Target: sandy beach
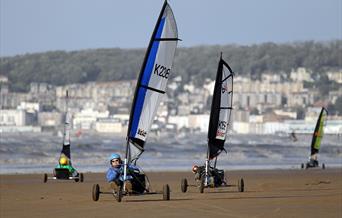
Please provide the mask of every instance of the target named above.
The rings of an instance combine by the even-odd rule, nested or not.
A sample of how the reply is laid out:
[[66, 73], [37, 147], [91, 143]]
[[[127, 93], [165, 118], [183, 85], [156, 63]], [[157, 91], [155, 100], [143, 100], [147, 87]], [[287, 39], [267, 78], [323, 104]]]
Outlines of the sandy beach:
[[230, 217], [234, 218], [245, 217], [311, 217], [342, 217], [342, 168], [338, 169], [288, 170], [268, 170], [236, 171], [226, 172], [230, 185], [236, 185], [239, 178], [243, 178], [245, 182], [245, 192], [239, 193], [236, 186], [216, 189], [206, 189], [201, 195], [196, 187], [190, 187], [187, 193], [181, 193], [180, 186], [180, 179], [186, 177], [190, 184], [194, 182], [192, 173], [180, 172], [153, 172], [147, 173], [150, 179], [153, 190], [157, 191], [162, 189], [163, 184], [168, 183], [171, 188], [171, 201], [162, 201], [162, 195], [136, 196], [125, 196], [121, 203], [116, 202], [112, 195], [101, 195], [99, 201], [94, 202], [91, 197], [92, 184], [99, 183], [102, 190], [109, 190], [104, 179], [104, 174], [86, 173], [84, 183], [78, 183], [70, 181], [49, 181], [43, 184], [43, 176], [39, 174], [23, 175], [0, 175], [0, 186], [1, 196], [0, 208], [1, 210], [0, 217], [92, 217], [191, 217]]

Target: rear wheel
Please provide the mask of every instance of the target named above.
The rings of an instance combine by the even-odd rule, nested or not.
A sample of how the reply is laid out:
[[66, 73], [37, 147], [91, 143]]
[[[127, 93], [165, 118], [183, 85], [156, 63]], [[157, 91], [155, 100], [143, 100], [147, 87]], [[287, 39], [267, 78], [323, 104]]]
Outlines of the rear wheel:
[[199, 186], [199, 192], [202, 193], [204, 192], [204, 176], [203, 179], [201, 179]]
[[238, 191], [240, 192], [244, 192], [244, 181], [242, 177], [238, 182]]
[[46, 174], [44, 174], [43, 179], [44, 183], [46, 183], [48, 179], [48, 175]]
[[99, 199], [100, 192], [100, 188], [98, 184], [94, 184], [92, 190], [92, 197], [93, 201], [98, 201]]
[[304, 169], [304, 163], [301, 164], [301, 169]]
[[186, 178], [183, 178], [181, 181], [181, 190], [183, 193], [187, 192], [188, 183]]
[[80, 181], [82, 184], [84, 180], [84, 176], [83, 173], [80, 173]]
[[167, 184], [163, 186], [163, 200], [170, 200], [170, 189], [168, 184]]
[[325, 164], [323, 162], [322, 167], [322, 169], [325, 169]]

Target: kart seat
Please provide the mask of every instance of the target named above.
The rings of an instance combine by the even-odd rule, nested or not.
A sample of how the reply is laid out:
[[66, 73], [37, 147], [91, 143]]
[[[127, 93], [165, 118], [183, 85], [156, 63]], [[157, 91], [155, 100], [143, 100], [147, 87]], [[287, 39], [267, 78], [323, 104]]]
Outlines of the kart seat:
[[55, 175], [57, 179], [69, 179], [70, 174], [68, 169], [59, 168], [55, 168]]

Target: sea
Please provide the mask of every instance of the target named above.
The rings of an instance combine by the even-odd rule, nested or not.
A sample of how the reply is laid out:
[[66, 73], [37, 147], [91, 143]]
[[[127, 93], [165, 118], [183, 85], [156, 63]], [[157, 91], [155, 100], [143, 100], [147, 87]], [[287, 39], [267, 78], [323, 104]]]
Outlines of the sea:
[[[217, 161], [217, 167], [226, 170], [291, 169], [300, 169], [302, 163], [308, 162], [312, 134], [297, 134], [297, 142], [287, 134], [267, 135], [249, 135], [229, 134], [225, 144], [226, 151], [220, 154]], [[1, 133], [0, 146], [0, 174], [52, 173], [54, 168], [57, 164], [62, 146], [62, 134], [50, 133]], [[201, 165], [205, 163], [207, 148], [207, 134], [198, 132], [162, 134], [150, 134], [147, 139], [144, 152], [136, 164], [145, 171], [191, 171], [193, 165]], [[125, 135], [106, 134], [90, 133], [72, 134], [71, 141], [71, 157], [73, 166], [80, 172], [106, 172], [109, 166], [109, 157], [111, 153], [118, 153], [124, 156], [126, 141]], [[321, 149], [318, 157], [320, 164], [324, 163], [327, 168], [342, 168], [342, 135], [331, 135], [325, 134], [321, 145]]]

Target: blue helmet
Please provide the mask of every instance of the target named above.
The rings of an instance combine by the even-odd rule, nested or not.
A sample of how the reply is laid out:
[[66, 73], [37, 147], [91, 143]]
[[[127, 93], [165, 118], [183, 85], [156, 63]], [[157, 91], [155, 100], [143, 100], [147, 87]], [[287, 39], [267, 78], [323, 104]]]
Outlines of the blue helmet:
[[110, 160], [116, 159], [120, 159], [121, 161], [121, 159], [120, 155], [116, 153], [112, 153], [109, 160], [112, 161]]

